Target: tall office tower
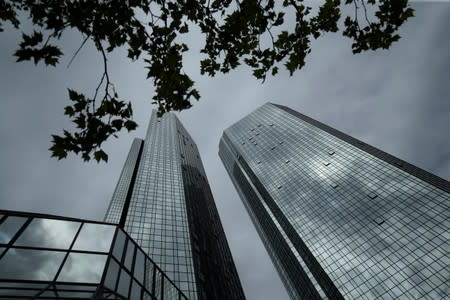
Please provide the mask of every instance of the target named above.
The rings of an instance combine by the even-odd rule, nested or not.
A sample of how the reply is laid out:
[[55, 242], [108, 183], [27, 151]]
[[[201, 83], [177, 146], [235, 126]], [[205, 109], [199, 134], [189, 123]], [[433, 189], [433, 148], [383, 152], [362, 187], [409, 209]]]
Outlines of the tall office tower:
[[135, 138], [120, 177], [104, 221], [119, 223], [131, 236], [190, 299], [244, 299], [244, 295], [209, 186], [196, 145], [186, 130], [174, 114], [167, 113], [160, 119], [153, 110], [145, 141]]
[[292, 299], [390, 299], [394, 298], [411, 299], [437, 299], [449, 297], [450, 292], [448, 267], [450, 183], [442, 179], [286, 107], [273, 104], [265, 104], [224, 131], [219, 147], [219, 154], [263, 241]]

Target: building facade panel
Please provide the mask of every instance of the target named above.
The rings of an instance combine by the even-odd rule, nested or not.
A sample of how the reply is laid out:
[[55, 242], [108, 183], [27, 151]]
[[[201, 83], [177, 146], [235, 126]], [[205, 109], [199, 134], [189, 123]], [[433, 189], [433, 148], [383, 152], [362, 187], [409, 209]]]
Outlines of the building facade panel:
[[[322, 298], [370, 299], [376, 297], [396, 298], [401, 296], [410, 298], [431, 297], [437, 298], [448, 296], [448, 275], [445, 250], [449, 243], [444, 234], [449, 230], [448, 217], [449, 205], [448, 182], [393, 157], [375, 148], [366, 149], [363, 143], [335, 130], [324, 130], [326, 126], [307, 117], [303, 118], [284, 107], [266, 104], [225, 131], [221, 143], [219, 153], [234, 183], [242, 188], [243, 184], [234, 178], [233, 167], [244, 173], [261, 197], [260, 201], [268, 208], [269, 214], [298, 259], [299, 268], [305, 271], [313, 285]], [[244, 203], [249, 202], [249, 193], [239, 192]], [[276, 249], [267, 249], [276, 252], [271, 255], [283, 259]], [[262, 229], [263, 236], [268, 234]]]

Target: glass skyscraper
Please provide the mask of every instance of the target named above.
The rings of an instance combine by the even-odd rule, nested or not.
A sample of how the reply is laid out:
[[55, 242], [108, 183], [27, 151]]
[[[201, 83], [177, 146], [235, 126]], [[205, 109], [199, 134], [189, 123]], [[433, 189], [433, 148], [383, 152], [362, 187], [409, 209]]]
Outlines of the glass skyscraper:
[[153, 110], [145, 140], [135, 139], [128, 155], [105, 218], [107, 222], [119, 223], [124, 229], [190, 299], [244, 299], [243, 291], [226, 239], [200, 157], [196, 145], [179, 120], [171, 113], [164, 114], [160, 119]]
[[286, 107], [268, 103], [259, 108], [224, 131], [219, 146], [219, 154], [265, 245], [292, 299], [435, 299], [448, 298], [450, 294], [449, 256], [450, 188], [449, 182]]

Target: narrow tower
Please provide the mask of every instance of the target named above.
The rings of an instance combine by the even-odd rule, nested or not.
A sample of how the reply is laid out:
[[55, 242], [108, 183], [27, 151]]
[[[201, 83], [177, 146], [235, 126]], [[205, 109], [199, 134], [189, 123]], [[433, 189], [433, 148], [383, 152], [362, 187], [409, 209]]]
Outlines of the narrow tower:
[[268, 103], [259, 108], [224, 131], [219, 147], [219, 154], [269, 253], [292, 299], [392, 299], [396, 298], [415, 299], [441, 299], [449, 296], [448, 243], [450, 200], [450, 186], [449, 182], [286, 107]]
[[123, 169], [106, 215], [104, 221], [119, 223], [131, 236], [190, 299], [245, 299], [244, 295], [206, 176], [196, 145], [181, 123], [173, 113], [167, 113], [160, 119], [153, 110], [145, 140], [134, 140]]

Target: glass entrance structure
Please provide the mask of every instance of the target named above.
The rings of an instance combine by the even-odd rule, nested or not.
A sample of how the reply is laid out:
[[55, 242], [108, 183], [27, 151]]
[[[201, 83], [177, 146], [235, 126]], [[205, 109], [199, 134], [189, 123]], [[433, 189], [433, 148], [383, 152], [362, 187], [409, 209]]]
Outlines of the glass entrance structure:
[[0, 210], [0, 299], [112, 299], [179, 300], [187, 298], [141, 248], [118, 225], [63, 217]]
[[315, 120], [284, 106], [267, 103], [225, 130], [219, 144], [219, 154], [230, 177], [249, 213], [292, 299], [441, 299], [450, 297], [450, 279], [448, 254], [450, 225], [450, 182], [438, 177]]

